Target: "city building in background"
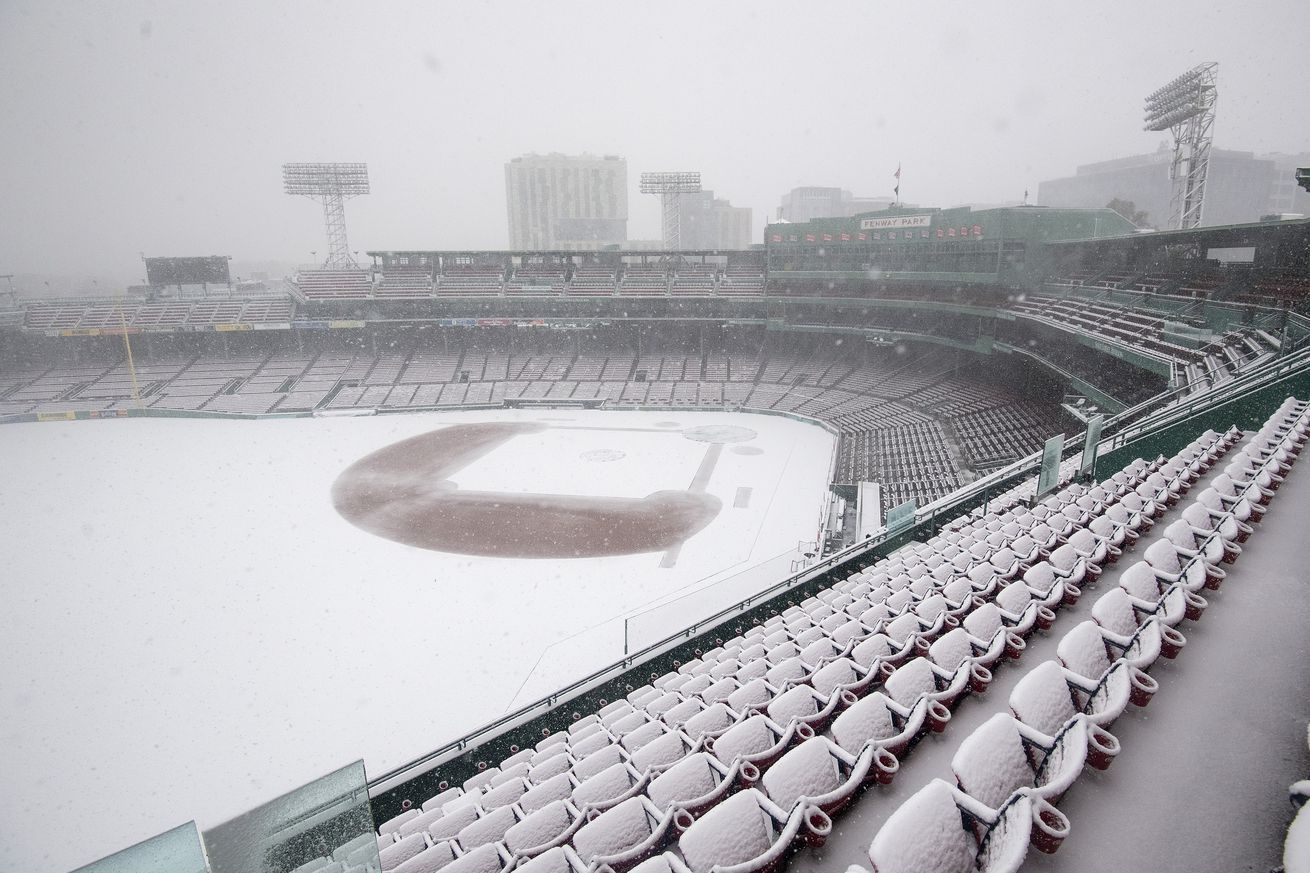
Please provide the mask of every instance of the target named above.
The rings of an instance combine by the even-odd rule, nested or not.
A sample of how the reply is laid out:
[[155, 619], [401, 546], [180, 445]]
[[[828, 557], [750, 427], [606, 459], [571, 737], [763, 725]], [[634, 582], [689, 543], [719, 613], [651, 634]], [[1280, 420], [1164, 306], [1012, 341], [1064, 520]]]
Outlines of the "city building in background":
[[750, 207], [734, 207], [728, 200], [715, 197], [713, 191], [704, 190], [682, 195], [680, 204], [681, 248], [685, 250], [736, 250], [748, 248], [752, 241], [752, 211]]
[[806, 186], [795, 188], [783, 195], [776, 217], [787, 222], [801, 223], [820, 218], [848, 218], [858, 214], [886, 209], [894, 203], [892, 197], [854, 197], [850, 191], [833, 187]]
[[[1215, 148], [1211, 151], [1201, 225], [1213, 226], [1255, 221], [1268, 214], [1310, 214], [1310, 193], [1298, 190], [1293, 174], [1299, 161], [1303, 166], [1310, 155], [1261, 154]], [[1156, 152], [1078, 166], [1073, 176], [1043, 181], [1038, 186], [1038, 201], [1041, 205], [1068, 208], [1093, 208], [1106, 206], [1111, 200], [1131, 201], [1145, 215], [1144, 227], [1167, 229], [1171, 212], [1172, 183], [1169, 176], [1173, 152], [1164, 146]]]
[[531, 154], [512, 159], [505, 165], [509, 247], [516, 250], [593, 250], [624, 243], [627, 236], [627, 168], [625, 159], [618, 156], [573, 156], [558, 154], [541, 155]]

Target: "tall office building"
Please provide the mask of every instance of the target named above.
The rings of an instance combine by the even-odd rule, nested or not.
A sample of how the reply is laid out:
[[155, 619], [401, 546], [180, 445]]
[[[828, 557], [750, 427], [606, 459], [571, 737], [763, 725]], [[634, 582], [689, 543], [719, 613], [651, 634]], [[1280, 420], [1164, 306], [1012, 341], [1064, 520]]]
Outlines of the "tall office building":
[[621, 245], [627, 238], [627, 184], [626, 161], [618, 156], [571, 156], [558, 154], [542, 155], [531, 154], [512, 159], [505, 165], [507, 206], [510, 248], [517, 250], [594, 250], [610, 245]]
[[892, 197], [854, 197], [850, 191], [833, 187], [806, 186], [795, 188], [782, 197], [776, 218], [793, 223], [801, 223], [820, 218], [849, 218], [857, 214], [886, 209], [894, 203]]
[[[1307, 160], [1307, 155], [1257, 155], [1251, 152], [1212, 149], [1201, 224], [1209, 226], [1256, 221], [1269, 213], [1310, 213], [1310, 194], [1297, 190], [1293, 177], [1296, 162]], [[1038, 202], [1043, 206], [1082, 208], [1105, 207], [1113, 198], [1129, 201], [1147, 214], [1146, 225], [1159, 229], [1167, 229], [1171, 213], [1170, 204], [1172, 185], [1169, 175], [1172, 152], [1166, 148], [1153, 153], [1079, 166], [1073, 176], [1040, 182], [1038, 188]]]
[[728, 200], [714, 197], [714, 191], [703, 190], [698, 192], [681, 195], [680, 210], [680, 226], [681, 248], [685, 250], [738, 250], [748, 248], [752, 238], [752, 210], [748, 207], [734, 207]]

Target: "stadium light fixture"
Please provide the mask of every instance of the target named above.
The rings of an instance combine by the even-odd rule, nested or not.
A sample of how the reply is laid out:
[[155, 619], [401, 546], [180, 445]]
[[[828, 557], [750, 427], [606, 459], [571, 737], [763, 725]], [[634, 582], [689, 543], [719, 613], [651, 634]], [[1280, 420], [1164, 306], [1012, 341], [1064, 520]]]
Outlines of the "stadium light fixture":
[[695, 193], [701, 191], [701, 180], [699, 171], [677, 171], [673, 172], [643, 172], [640, 177], [640, 192], [644, 194], [658, 194], [661, 198], [663, 223], [663, 240], [666, 250], [676, 251], [680, 250], [680, 202], [682, 193]]
[[358, 265], [351, 255], [347, 237], [344, 212], [344, 199], [370, 193], [367, 165], [363, 163], [289, 163], [283, 165], [284, 192], [290, 195], [306, 196], [322, 203], [328, 244], [328, 256], [323, 266], [329, 269], [357, 269]]
[[1144, 129], [1150, 131], [1170, 130], [1174, 141], [1174, 152], [1171, 167], [1173, 190], [1171, 205], [1171, 227], [1190, 228], [1200, 225], [1213, 131], [1217, 93], [1217, 63], [1209, 62], [1198, 65], [1150, 94], [1145, 101]]

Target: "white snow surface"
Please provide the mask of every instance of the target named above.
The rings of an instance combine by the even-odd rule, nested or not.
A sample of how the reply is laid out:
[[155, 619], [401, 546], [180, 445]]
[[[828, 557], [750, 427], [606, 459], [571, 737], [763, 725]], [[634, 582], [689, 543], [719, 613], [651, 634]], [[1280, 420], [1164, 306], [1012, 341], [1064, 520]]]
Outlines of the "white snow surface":
[[960, 813], [947, 786], [939, 780], [934, 780], [907, 800], [891, 815], [875, 837], [870, 847], [870, 859], [878, 873], [963, 873], [974, 869], [973, 859], [976, 854], [976, 843], [962, 830]]
[[714, 866], [731, 866], [749, 861], [763, 854], [772, 844], [771, 830], [753, 792], [743, 791], [725, 800], [709, 811], [681, 836], [679, 847], [689, 868], [695, 873], [707, 873]]
[[582, 827], [573, 837], [573, 844], [584, 861], [590, 863], [598, 856], [608, 856], [634, 848], [651, 835], [651, 823], [640, 797], [633, 797], [617, 805]]
[[843, 783], [836, 759], [830, 753], [826, 739], [815, 736], [791, 750], [764, 773], [763, 784], [770, 799], [782, 809], [789, 810], [800, 797], [819, 797], [835, 790]]
[[[0, 821], [0, 868], [63, 872], [193, 818], [205, 829], [361, 757], [374, 777], [621, 656], [622, 615], [762, 562], [814, 537], [824, 500], [834, 437], [819, 427], [775, 416], [736, 413], [524, 410], [261, 421], [129, 420], [19, 424], [0, 427], [0, 455], [8, 462], [0, 490], [2, 588], [0, 706], [7, 714], [0, 752], [0, 782], [11, 801]], [[329, 489], [342, 469], [372, 451], [449, 423], [536, 420], [558, 427], [601, 428], [543, 433], [540, 458], [506, 445], [486, 457], [469, 482], [485, 487], [572, 491], [627, 497], [654, 488], [686, 489], [708, 447], [679, 435], [680, 428], [733, 424], [753, 429], [759, 456], [723, 450], [706, 488], [724, 503], [711, 525], [681, 545], [674, 568], [660, 568], [661, 553], [574, 560], [496, 559], [441, 553], [403, 546], [353, 527], [333, 510]], [[51, 819], [79, 822], [77, 840], [46, 839]], [[622, 450], [623, 458], [598, 464], [581, 456], [596, 449]], [[734, 508], [737, 488], [752, 488], [749, 506]], [[623, 432], [654, 429], [671, 421], [670, 434]]]
[[1026, 755], [1012, 716], [1005, 713], [997, 713], [964, 738], [952, 761], [952, 768], [962, 789], [992, 808], [999, 808], [1014, 790], [1033, 785], [1033, 770]]

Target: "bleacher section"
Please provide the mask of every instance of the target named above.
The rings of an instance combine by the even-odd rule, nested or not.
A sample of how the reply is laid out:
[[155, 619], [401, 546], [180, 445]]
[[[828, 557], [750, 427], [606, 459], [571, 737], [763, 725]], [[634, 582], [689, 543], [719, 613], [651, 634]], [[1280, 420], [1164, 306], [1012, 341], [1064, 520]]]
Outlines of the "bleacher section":
[[[1068, 482], [1036, 502], [1031, 479], [990, 501], [982, 514], [961, 515], [925, 542], [909, 545], [782, 611], [714, 642], [713, 647], [595, 710], [579, 709], [533, 745], [480, 764], [476, 775], [405, 803], [405, 810], [379, 823], [377, 843], [383, 869], [406, 873], [454, 864], [492, 873], [612, 869], [652, 873], [782, 870], [802, 845], [830, 847], [798, 856], [794, 868], [816, 872], [861, 844], [878, 873], [1014, 873], [1030, 849], [1054, 854], [1071, 834], [1070, 819], [1058, 808], [1087, 768], [1107, 771], [1120, 756], [1120, 743], [1107, 728], [1149, 704], [1161, 687], [1148, 670], [1185, 652], [1180, 623], [1200, 621], [1208, 605], [1200, 591], [1219, 589], [1227, 574], [1218, 564], [1233, 562], [1304, 445], [1310, 422], [1306, 404], [1290, 400], [1239, 451], [1240, 432], [1204, 432], [1171, 458], [1137, 459], [1098, 483]], [[1118, 840], [1126, 850], [1153, 856], [1155, 869], [1180, 850], [1164, 838], [1158, 850]], [[1165, 822], [1178, 813], [1167, 804], [1135, 812]], [[933, 778], [948, 754], [954, 784]], [[1103, 848], [1093, 844], [1083, 851], [1084, 870]], [[1089, 605], [1082, 592], [1097, 584], [1103, 592]], [[1187, 706], [1177, 695], [1152, 709]], [[1137, 794], [1120, 791], [1118, 802], [1133, 807]], [[1147, 546], [1143, 538], [1153, 526], [1164, 534]], [[1148, 765], [1128, 782], [1156, 778]], [[1131, 549], [1140, 559], [1114, 566]], [[1215, 851], [1200, 843], [1188, 855]]]
[[85, 331], [91, 329], [111, 330], [124, 327], [152, 330], [221, 324], [274, 324], [291, 322], [294, 312], [294, 304], [290, 298], [280, 295], [254, 298], [222, 298], [149, 302], [142, 300], [107, 300], [103, 302], [32, 302], [24, 310], [23, 328], [29, 330], [52, 331]]
[[[929, 354], [908, 361], [894, 354], [840, 354], [827, 347], [812, 353], [775, 352], [762, 359], [723, 354], [652, 353], [507, 354], [457, 347], [448, 352], [402, 349], [381, 354], [201, 355], [185, 361], [169, 359], [158, 365], [148, 354], [137, 360], [140, 401], [133, 400], [123, 362], [113, 355], [96, 368], [59, 368], [13, 380], [13, 389], [0, 396], [0, 413], [50, 412], [68, 408], [116, 409], [134, 407], [259, 414], [353, 408], [416, 409], [495, 404], [525, 400], [592, 401], [648, 407], [743, 408], [795, 413], [828, 422], [840, 432], [834, 482], [849, 484], [870, 480], [883, 483], [883, 510], [910, 498], [923, 505], [956, 489], [973, 475], [1033, 450], [1063, 425], [1057, 405], [1025, 401], [1012, 391], [955, 371]], [[951, 455], [946, 432], [953, 426], [960, 432], [961, 452]]]

